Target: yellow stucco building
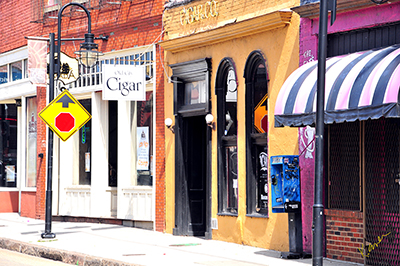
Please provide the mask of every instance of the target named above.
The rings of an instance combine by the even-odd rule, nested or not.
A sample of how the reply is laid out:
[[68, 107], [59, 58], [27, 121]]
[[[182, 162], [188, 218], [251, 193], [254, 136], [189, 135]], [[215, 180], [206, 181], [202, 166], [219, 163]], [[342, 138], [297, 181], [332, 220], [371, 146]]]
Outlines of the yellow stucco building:
[[163, 15], [164, 31], [164, 40], [161, 44], [164, 50], [165, 77], [165, 116], [167, 129], [165, 134], [166, 218], [166, 231], [178, 235], [203, 235], [208, 238], [283, 251], [289, 251], [288, 215], [284, 213], [277, 214], [271, 212], [269, 165], [269, 157], [282, 154], [298, 155], [298, 131], [294, 128], [274, 128], [274, 108], [278, 93], [285, 80], [299, 65], [299, 16], [289, 9], [299, 5], [299, 0], [244, 1], [226, 0], [177, 1], [168, 2]]

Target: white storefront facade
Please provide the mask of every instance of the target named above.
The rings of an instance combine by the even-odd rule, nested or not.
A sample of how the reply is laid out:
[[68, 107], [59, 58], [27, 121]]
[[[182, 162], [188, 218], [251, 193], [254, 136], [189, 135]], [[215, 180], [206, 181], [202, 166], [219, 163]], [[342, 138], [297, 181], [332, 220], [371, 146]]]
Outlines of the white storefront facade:
[[[155, 46], [147, 46], [106, 53], [101, 59], [101, 65], [81, 76], [77, 81], [66, 86], [71, 94], [91, 113], [92, 119], [69, 139], [64, 142], [56, 137], [54, 142], [53, 189], [53, 215], [78, 217], [111, 218], [124, 220], [124, 224], [153, 229], [155, 217], [155, 167], [155, 117], [155, 93], [156, 87]], [[135, 71], [135, 66], [139, 65], [145, 68], [144, 86], [143, 86], [145, 101], [119, 100], [103, 100], [103, 89], [102, 79], [104, 74], [102, 70], [103, 65], [124, 67], [127, 71]]]

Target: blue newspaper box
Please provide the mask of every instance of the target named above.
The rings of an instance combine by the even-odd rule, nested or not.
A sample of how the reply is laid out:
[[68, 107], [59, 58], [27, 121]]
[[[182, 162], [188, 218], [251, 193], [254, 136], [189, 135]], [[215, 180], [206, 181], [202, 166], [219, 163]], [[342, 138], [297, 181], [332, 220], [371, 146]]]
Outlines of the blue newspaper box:
[[296, 212], [300, 212], [301, 208], [300, 201], [301, 201], [300, 194], [300, 181], [299, 160], [299, 156], [295, 155], [283, 155], [281, 156], [272, 156], [270, 161], [271, 167], [271, 188], [272, 210], [273, 213]]

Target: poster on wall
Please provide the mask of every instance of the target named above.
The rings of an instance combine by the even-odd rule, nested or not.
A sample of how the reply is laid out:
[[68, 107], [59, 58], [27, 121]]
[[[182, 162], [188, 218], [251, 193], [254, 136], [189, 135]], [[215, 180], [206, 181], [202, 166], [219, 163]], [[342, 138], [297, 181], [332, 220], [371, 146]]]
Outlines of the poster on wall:
[[6, 167], [5, 165], [6, 181], [9, 182], [15, 182], [15, 165], [7, 165]]
[[137, 127], [137, 170], [149, 170], [149, 127]]
[[35, 96], [31, 98], [27, 98], [27, 135], [26, 144], [27, 148], [26, 153], [26, 174], [25, 187], [36, 187], [37, 161], [37, 101]]
[[85, 155], [85, 172], [90, 172], [90, 152], [86, 152]]
[[262, 151], [259, 155], [260, 168], [259, 173], [259, 190], [260, 196], [259, 194], [260, 200], [260, 204], [262, 208], [267, 209], [268, 205], [268, 157], [267, 153], [263, 152]]
[[146, 99], [145, 66], [123, 65], [108, 65], [106, 64], [102, 66], [103, 68], [103, 100], [118, 100], [141, 101], [145, 101]]

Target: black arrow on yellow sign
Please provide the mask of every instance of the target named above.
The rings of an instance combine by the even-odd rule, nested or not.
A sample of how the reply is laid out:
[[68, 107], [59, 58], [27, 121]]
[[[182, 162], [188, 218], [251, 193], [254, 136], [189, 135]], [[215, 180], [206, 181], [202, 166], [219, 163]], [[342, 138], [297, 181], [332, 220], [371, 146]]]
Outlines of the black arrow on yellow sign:
[[75, 102], [66, 94], [62, 96], [56, 103], [62, 102], [60, 103], [62, 103], [62, 107], [64, 108], [68, 108], [70, 103], [75, 104]]

